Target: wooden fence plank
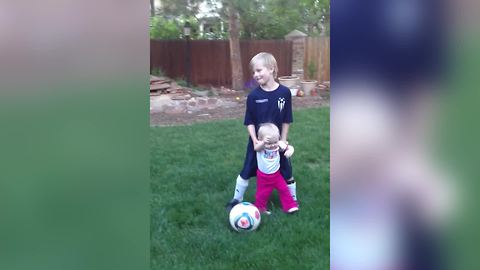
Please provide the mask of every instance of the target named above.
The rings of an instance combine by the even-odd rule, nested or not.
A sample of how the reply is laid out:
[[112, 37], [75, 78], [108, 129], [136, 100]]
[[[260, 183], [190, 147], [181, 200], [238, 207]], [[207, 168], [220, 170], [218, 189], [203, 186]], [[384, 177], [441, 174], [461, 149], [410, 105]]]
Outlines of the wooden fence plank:
[[[231, 86], [231, 67], [228, 41], [224, 40], [195, 40], [191, 42], [191, 80], [192, 84], [196, 85]], [[159, 68], [164, 72], [166, 76], [176, 79], [180, 78], [185, 79], [186, 69], [185, 70], [186, 41], [182, 40], [151, 40], [150, 60], [150, 71]], [[242, 40], [241, 45], [242, 64], [245, 84], [252, 79], [249, 63], [251, 58], [256, 54], [263, 51], [272, 53], [276, 59], [279, 69], [278, 76], [291, 75], [292, 57], [292, 42], [285, 40]]]
[[304, 70], [304, 72], [308, 78], [308, 66], [310, 62], [314, 63], [317, 69], [314, 78], [320, 82], [330, 80], [330, 37], [307, 37], [305, 44]]

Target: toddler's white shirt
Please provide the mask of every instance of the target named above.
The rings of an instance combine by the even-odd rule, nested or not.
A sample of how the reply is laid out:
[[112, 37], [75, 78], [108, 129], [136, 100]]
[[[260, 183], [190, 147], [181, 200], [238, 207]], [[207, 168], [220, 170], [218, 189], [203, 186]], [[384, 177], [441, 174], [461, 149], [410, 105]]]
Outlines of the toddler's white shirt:
[[259, 170], [263, 173], [268, 174], [272, 174], [279, 170], [280, 166], [280, 161], [279, 148], [277, 147], [276, 149], [272, 150], [265, 149], [256, 153], [257, 155], [257, 165]]

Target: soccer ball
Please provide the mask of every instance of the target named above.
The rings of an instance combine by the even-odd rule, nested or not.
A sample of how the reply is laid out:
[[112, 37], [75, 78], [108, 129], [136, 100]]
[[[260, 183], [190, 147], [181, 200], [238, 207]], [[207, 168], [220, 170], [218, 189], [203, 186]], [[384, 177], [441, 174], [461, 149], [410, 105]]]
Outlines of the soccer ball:
[[230, 212], [229, 217], [230, 223], [233, 229], [237, 231], [254, 231], [259, 225], [261, 221], [261, 216], [258, 208], [254, 205], [248, 202], [243, 202], [234, 206]]

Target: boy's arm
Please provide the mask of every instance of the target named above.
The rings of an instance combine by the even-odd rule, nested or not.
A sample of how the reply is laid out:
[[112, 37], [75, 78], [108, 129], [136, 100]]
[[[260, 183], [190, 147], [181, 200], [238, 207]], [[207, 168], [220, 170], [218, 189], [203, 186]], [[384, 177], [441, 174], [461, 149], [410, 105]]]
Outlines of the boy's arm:
[[285, 94], [285, 111], [283, 119], [282, 118], [281, 136], [280, 140], [283, 141], [287, 142], [288, 138], [289, 127], [292, 122], [293, 122], [292, 103], [292, 98], [289, 90], [288, 93]]
[[283, 151], [285, 151], [284, 155], [286, 156], [284, 157], [290, 158], [293, 154], [294, 150], [293, 146], [288, 145], [288, 141], [287, 140], [290, 123], [282, 123], [281, 144], [283, 147], [281, 147]]
[[249, 135], [252, 140], [254, 145], [255, 145], [259, 142], [258, 141], [256, 134], [255, 127], [253, 124], [251, 124], [247, 126], [247, 128]]
[[279, 140], [287, 142], [288, 134], [290, 123], [282, 123], [282, 126], [281, 139]]

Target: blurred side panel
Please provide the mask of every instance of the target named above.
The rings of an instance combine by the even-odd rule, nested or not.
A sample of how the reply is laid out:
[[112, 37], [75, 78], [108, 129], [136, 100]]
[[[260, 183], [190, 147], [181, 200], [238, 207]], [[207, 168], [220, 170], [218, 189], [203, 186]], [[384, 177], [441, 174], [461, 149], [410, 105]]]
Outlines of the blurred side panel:
[[148, 104], [147, 93], [149, 51], [148, 36], [148, 2], [102, 0], [98, 1], [55, 0], [35, 2], [7, 0], [0, 2], [0, 214], [0, 269], [147, 269], [149, 265], [149, 208]]
[[394, 0], [390, 1], [371, 0], [363, 1], [344, 0], [332, 3], [331, 58], [331, 249], [331, 269], [477, 269], [475, 250], [469, 243], [475, 243], [480, 233], [468, 229], [478, 227], [478, 212], [473, 209], [478, 188], [478, 142], [479, 122], [474, 119], [479, 113], [478, 99], [479, 41], [477, 17], [478, 4], [473, 1]]

